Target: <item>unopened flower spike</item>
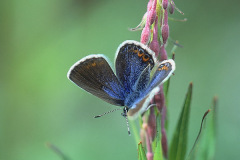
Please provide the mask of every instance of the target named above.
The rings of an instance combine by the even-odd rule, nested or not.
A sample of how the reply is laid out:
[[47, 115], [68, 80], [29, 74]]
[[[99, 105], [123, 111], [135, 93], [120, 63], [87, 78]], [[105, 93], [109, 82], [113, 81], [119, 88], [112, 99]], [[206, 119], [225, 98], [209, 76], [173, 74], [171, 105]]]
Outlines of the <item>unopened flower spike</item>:
[[153, 0], [151, 9], [148, 11], [147, 20], [148, 18], [150, 24], [151, 26], [154, 22], [156, 17], [156, 12], [157, 0]]
[[163, 44], [166, 44], [169, 34], [169, 30], [168, 19], [168, 12], [166, 9], [164, 12], [164, 18], [163, 22], [164, 20], [162, 27], [162, 34]]
[[155, 21], [153, 32], [153, 35], [152, 40], [149, 46], [151, 50], [153, 50], [155, 52], [155, 56], [158, 57], [160, 49], [160, 45], [158, 39], [158, 16], [156, 16]]
[[141, 38], [141, 43], [145, 44], [146, 45], [149, 43], [151, 31], [150, 29], [150, 25], [147, 25], [147, 22], [146, 24], [142, 31]]
[[167, 53], [165, 47], [164, 43], [160, 48], [160, 57], [161, 57], [160, 61], [162, 61], [168, 59]]
[[163, 8], [166, 10], [168, 6], [168, 0], [163, 0], [162, 3]]

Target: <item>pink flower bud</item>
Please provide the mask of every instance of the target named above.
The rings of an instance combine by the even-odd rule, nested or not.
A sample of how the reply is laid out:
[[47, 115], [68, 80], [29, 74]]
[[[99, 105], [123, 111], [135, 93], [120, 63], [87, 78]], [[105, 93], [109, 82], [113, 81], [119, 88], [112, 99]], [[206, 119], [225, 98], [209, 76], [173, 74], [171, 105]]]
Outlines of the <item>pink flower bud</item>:
[[165, 47], [163, 44], [160, 48], [160, 61], [167, 60], [168, 59], [166, 49], [165, 51]]
[[148, 17], [150, 25], [152, 25], [154, 23], [156, 16], [156, 10], [155, 10], [152, 8], [148, 13]]
[[166, 108], [165, 103], [162, 109], [161, 116], [161, 129], [162, 139], [161, 139], [163, 154], [166, 159], [167, 159], [168, 155], [167, 156], [168, 150], [167, 138], [165, 128], [166, 110]]
[[162, 109], [165, 104], [165, 97], [163, 91], [163, 87], [164, 86], [160, 85], [160, 90], [156, 95], [155, 93], [154, 100], [154, 101], [159, 111], [162, 112]]
[[157, 58], [160, 50], [160, 45], [158, 41], [158, 16], [156, 16], [155, 21], [155, 23], [153, 33], [153, 37], [151, 42], [149, 46], [151, 50], [153, 50], [155, 53], [155, 55]]
[[162, 4], [164, 9], [166, 10], [168, 6], [168, 0], [163, 0]]
[[141, 38], [141, 43], [145, 44], [149, 44], [148, 43], [150, 39], [150, 33], [151, 33], [149, 25], [146, 23], [146, 24], [142, 31]]
[[162, 28], [162, 35], [163, 43], [166, 44], [169, 34], [169, 26], [167, 25], [163, 25]]
[[152, 7], [152, 0], [149, 0], [147, 7], [147, 11], [150, 11]]
[[174, 8], [174, 3], [175, 2], [171, 1], [169, 7], [169, 13], [171, 14], [175, 13], [174, 12], [175, 6]]
[[152, 106], [150, 109], [150, 114], [148, 118], [148, 130], [147, 130], [150, 137], [149, 137], [151, 140], [152, 142], [154, 140], [156, 133], [156, 118], [155, 114], [154, 109]]
[[148, 12], [148, 17], [150, 25], [154, 23], [156, 16], [156, 10], [157, 0], [153, 0], [151, 8]]
[[168, 19], [168, 12], [169, 11], [165, 10], [164, 15], [164, 22], [162, 28], [162, 34], [163, 44], [166, 44], [169, 34], [169, 30]]
[[162, 145], [162, 149], [164, 157], [167, 158], [168, 156], [167, 151], [168, 153], [168, 147], [166, 133], [165, 129], [163, 129], [162, 132], [162, 136], [161, 141]]
[[151, 152], [147, 152], [147, 160], [153, 160], [153, 153]]

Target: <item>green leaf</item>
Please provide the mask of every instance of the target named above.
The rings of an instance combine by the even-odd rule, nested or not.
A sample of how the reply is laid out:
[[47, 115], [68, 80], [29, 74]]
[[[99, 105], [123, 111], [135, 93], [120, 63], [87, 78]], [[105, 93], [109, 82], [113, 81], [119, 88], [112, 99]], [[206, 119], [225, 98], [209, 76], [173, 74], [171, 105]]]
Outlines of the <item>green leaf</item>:
[[195, 160], [212, 160], [214, 157], [215, 152], [216, 136], [216, 112], [217, 102], [217, 98], [215, 97], [213, 101], [213, 105], [211, 108], [211, 112], [209, 115], [207, 120], [206, 121], [204, 130], [201, 134], [198, 140], [195, 144], [194, 147], [191, 152], [188, 159], [190, 160], [194, 159]]
[[[170, 79], [172, 78], [169, 78], [163, 85], [163, 89], [166, 100], [168, 96], [169, 87], [170, 83]], [[166, 103], [167, 103], [167, 102], [166, 101]]]
[[211, 110], [209, 110], [211, 109], [207, 110], [203, 116], [201, 123], [199, 132], [197, 137], [191, 150], [187, 158], [187, 160], [194, 160], [197, 158], [198, 148], [200, 147], [198, 147], [200, 143], [200, 139], [202, 138], [200, 138], [202, 134], [202, 130], [205, 120], [206, 117]]
[[63, 160], [70, 160], [58, 147], [50, 143], [46, 143], [47, 147], [53, 151], [55, 153]]
[[[165, 106], [168, 107], [169, 101], [168, 95], [169, 91], [170, 81], [171, 78], [170, 78], [163, 84], [163, 88], [165, 99]], [[169, 122], [168, 121], [169, 116], [169, 112], [167, 112], [167, 116], [168, 118], [165, 119], [165, 129], [168, 130], [168, 126]]]
[[138, 159], [141, 160], [147, 160], [146, 154], [142, 145], [142, 143], [141, 141], [138, 145]]
[[217, 102], [217, 98], [215, 97], [213, 101], [212, 113], [209, 117], [209, 121], [207, 123], [206, 130], [204, 134], [202, 135], [202, 139], [201, 141], [202, 143], [200, 151], [201, 151], [201, 156], [200, 154], [201, 159], [206, 160], [212, 160], [214, 157], [215, 153], [216, 135], [216, 114]]
[[156, 119], [156, 126], [157, 132], [155, 140], [156, 142], [156, 146], [155, 148], [151, 147], [154, 149], [154, 155], [153, 160], [163, 160], [162, 146], [161, 141], [161, 119], [160, 114], [157, 114]]
[[140, 137], [138, 128], [136, 123], [137, 122], [133, 120], [129, 120], [129, 123], [133, 132], [134, 137], [136, 141], [136, 145], [140, 140]]
[[190, 107], [192, 96], [192, 83], [190, 83], [187, 94], [185, 100], [181, 115], [179, 120], [172, 140], [171, 143], [169, 155], [169, 160], [184, 160], [186, 152], [187, 146], [188, 131], [188, 127], [190, 111]]

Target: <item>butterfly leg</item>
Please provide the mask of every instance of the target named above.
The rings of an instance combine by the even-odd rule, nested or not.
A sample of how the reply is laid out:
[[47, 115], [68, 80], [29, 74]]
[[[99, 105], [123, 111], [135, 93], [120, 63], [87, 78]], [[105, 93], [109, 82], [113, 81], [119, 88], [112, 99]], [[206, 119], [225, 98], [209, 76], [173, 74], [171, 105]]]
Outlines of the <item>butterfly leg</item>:
[[124, 117], [125, 117], [127, 125], [129, 137], [131, 135], [129, 125], [127, 114], [127, 113], [129, 109], [128, 107], [124, 107], [123, 111], [124, 112], [120, 114]]

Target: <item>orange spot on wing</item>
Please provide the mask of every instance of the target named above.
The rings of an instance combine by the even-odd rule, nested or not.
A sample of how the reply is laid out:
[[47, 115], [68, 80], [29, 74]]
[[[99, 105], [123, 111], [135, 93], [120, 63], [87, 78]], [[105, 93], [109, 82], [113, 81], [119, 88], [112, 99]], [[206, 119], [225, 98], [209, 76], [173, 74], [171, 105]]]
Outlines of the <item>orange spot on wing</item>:
[[97, 65], [96, 64], [94, 61], [92, 64], [93, 67]]
[[133, 50], [134, 53], [138, 53], [140, 51], [137, 50]]
[[147, 57], [143, 56], [143, 61], [145, 62], [149, 60], [149, 57], [145, 58]]
[[169, 68], [166, 66], [164, 66], [158, 69], [160, 72], [162, 70], [166, 70], [166, 72]]
[[142, 51], [142, 53], [138, 51], [138, 55], [139, 57], [143, 56], [144, 53]]

